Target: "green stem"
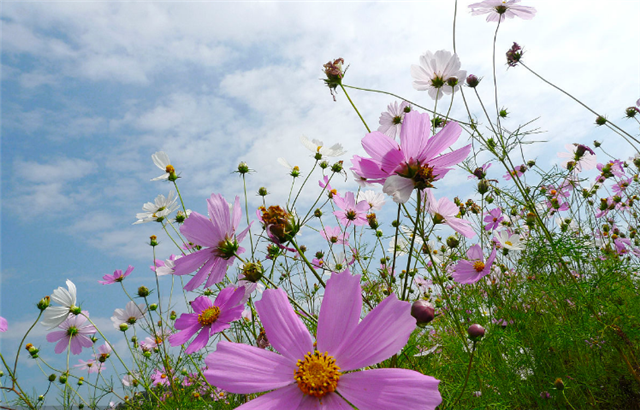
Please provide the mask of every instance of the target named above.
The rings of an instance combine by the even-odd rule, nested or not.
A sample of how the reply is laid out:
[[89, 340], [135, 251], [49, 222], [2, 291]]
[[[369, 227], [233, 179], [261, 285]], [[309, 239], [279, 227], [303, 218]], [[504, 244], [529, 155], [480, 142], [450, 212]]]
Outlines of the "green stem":
[[462, 389], [459, 396], [458, 397], [451, 407], [454, 410], [455, 406], [460, 400], [466, 388], [470, 374], [472, 366], [473, 359], [476, 347], [476, 342], [474, 341], [469, 362], [465, 379]]
[[324, 288], [326, 288], [326, 284], [308, 260], [304, 254], [300, 249], [297, 244], [294, 240], [291, 240], [291, 243], [298, 252], [301, 257], [314, 275], [318, 281], [323, 287]]
[[354, 109], [360, 118], [368, 132], [371, 133], [371, 131], [364, 119], [349, 96], [345, 88], [341, 83], [340, 86], [343, 91]]

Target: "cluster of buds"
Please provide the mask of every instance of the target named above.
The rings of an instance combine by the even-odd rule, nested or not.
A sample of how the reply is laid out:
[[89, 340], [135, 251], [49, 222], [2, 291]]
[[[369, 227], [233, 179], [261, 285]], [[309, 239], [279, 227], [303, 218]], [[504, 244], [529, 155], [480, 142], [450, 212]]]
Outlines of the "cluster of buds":
[[515, 42], [514, 42], [511, 48], [507, 51], [506, 55], [507, 59], [507, 63], [509, 67], [516, 67], [521, 58], [523, 53], [522, 48]]
[[39, 349], [34, 346], [30, 343], [28, 343], [25, 347], [25, 348], [29, 353], [31, 357], [35, 359], [38, 358]]
[[260, 208], [262, 221], [266, 229], [270, 234], [274, 238], [281, 243], [286, 243], [293, 239], [300, 229], [294, 218], [291, 214], [283, 209], [279, 206], [271, 206], [268, 208], [261, 206]]

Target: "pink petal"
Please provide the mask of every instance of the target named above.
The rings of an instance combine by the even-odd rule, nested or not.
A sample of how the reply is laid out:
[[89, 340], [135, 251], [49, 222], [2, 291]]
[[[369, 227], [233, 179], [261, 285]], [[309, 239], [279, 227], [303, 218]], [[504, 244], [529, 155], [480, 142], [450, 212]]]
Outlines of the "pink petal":
[[309, 352], [314, 350], [312, 340], [308, 330], [301, 320], [295, 313], [292, 307], [288, 301], [287, 295], [283, 289], [268, 289], [263, 292], [262, 300], [256, 302], [255, 305], [263, 325], [268, 339], [273, 347], [284, 356], [290, 359], [295, 363], [302, 358]]
[[[466, 159], [469, 154], [471, 149], [471, 144], [468, 145], [451, 152], [442, 155], [432, 159], [428, 161], [429, 165], [433, 167], [447, 167], [455, 165]], [[444, 175], [439, 174], [441, 179]]]
[[211, 256], [211, 258], [207, 260], [205, 264], [200, 268], [196, 274], [183, 288], [188, 291], [192, 291], [202, 284], [205, 279], [210, 273], [213, 267], [220, 258], [215, 256]]
[[388, 195], [392, 196], [394, 202], [399, 203], [406, 203], [410, 198], [414, 188], [414, 183], [411, 179], [402, 177], [398, 175], [393, 175], [386, 179], [383, 188], [383, 192]]
[[375, 410], [409, 410], [413, 409], [434, 410], [442, 401], [438, 388], [439, 380], [411, 370], [401, 369], [383, 368], [351, 373], [341, 376], [338, 385], [338, 392], [346, 399], [360, 409]]
[[210, 274], [204, 287], [209, 287], [216, 283], [220, 282], [224, 279], [227, 269], [228, 265], [233, 263], [234, 257], [227, 261], [221, 258], [215, 257], [213, 264]]
[[321, 352], [331, 352], [336, 351], [340, 344], [356, 327], [359, 321], [362, 309], [362, 299], [360, 283], [360, 275], [354, 276], [348, 273], [335, 274], [335, 272], [327, 282], [325, 291], [321, 306], [318, 322], [317, 335], [317, 349]]
[[237, 410], [302, 410], [301, 402], [304, 398], [304, 395], [297, 385], [287, 386], [261, 396], [237, 408]]
[[453, 229], [468, 238], [471, 238], [475, 236], [475, 232], [471, 226], [471, 222], [463, 220], [459, 218], [450, 218], [445, 221], [447, 225], [448, 225]]
[[430, 130], [431, 124], [429, 116], [427, 113], [420, 113], [417, 111], [411, 111], [405, 115], [402, 125], [400, 135], [402, 151], [406, 162], [410, 162], [410, 159], [417, 160], [421, 159], [420, 156], [423, 152], [428, 139], [430, 135]]
[[185, 256], [175, 261], [174, 274], [177, 275], [184, 275], [193, 272], [200, 267], [212, 256], [211, 249], [206, 248]]
[[179, 330], [183, 330], [188, 328], [198, 323], [198, 313], [184, 313], [176, 320], [174, 324], [175, 328]]
[[206, 346], [209, 340], [209, 327], [204, 327], [196, 337], [187, 348], [185, 351], [186, 354], [191, 354], [201, 349]]
[[231, 214], [232, 230], [235, 232], [239, 225], [242, 215], [240, 204], [238, 195], [235, 198], [232, 215]]
[[221, 194], [212, 194], [210, 199], [207, 199], [209, 217], [211, 218], [211, 222], [218, 231], [220, 235], [219, 240], [224, 239], [225, 234], [232, 232], [231, 217], [228, 203]]
[[69, 345], [69, 343], [70, 339], [68, 335], [59, 340], [55, 347], [54, 351], [57, 355], [65, 351]]
[[210, 247], [212, 246], [216, 246], [220, 240], [224, 239], [224, 235], [219, 232], [208, 218], [196, 212], [192, 212], [189, 217], [184, 222], [180, 228], [180, 232], [191, 242], [198, 245]]
[[[428, 141], [420, 155], [420, 160], [426, 159], [428, 160], [433, 158], [456, 142], [460, 135], [462, 130], [460, 126], [455, 122], [449, 122], [443, 129], [431, 138]], [[431, 164], [431, 160], [427, 162]]]
[[477, 244], [474, 245], [468, 249], [467, 253], [467, 257], [471, 260], [481, 260], [483, 259], [483, 255], [482, 248]]
[[53, 331], [46, 335], [46, 340], [49, 342], [55, 342], [61, 339], [66, 336], [67, 336], [67, 332], [66, 330], [62, 330], [60, 331]]
[[337, 351], [331, 352], [336, 359], [336, 363], [344, 372], [372, 365], [384, 360], [399, 352], [406, 344], [411, 333], [415, 328], [416, 322], [410, 313], [410, 304], [399, 300], [392, 294], [375, 307], [342, 342]]
[[212, 301], [207, 297], [205, 296], [200, 296], [195, 299], [195, 300], [191, 302], [191, 306], [196, 313], [201, 313], [208, 308], [212, 307], [214, 305]]
[[329, 393], [320, 400], [312, 396], [304, 395], [304, 398], [300, 404], [297, 410], [353, 410], [352, 406], [350, 405], [343, 399], [337, 394], [333, 393]]
[[[239, 394], [247, 394], [277, 389], [294, 383], [293, 375], [297, 365], [284, 357], [270, 351], [243, 344], [220, 341], [217, 345], [217, 350], [206, 357], [205, 362], [209, 368], [203, 372], [209, 383], [226, 391]], [[294, 387], [300, 392], [296, 384]]]
[[397, 142], [385, 135], [377, 131], [367, 134], [362, 140], [362, 145], [365, 150], [371, 157], [374, 161], [379, 163], [382, 170], [390, 172], [396, 168], [404, 159], [404, 157]]
[[198, 323], [193, 325], [169, 336], [168, 340], [171, 346], [180, 346], [186, 343], [193, 335], [199, 331], [203, 327]]

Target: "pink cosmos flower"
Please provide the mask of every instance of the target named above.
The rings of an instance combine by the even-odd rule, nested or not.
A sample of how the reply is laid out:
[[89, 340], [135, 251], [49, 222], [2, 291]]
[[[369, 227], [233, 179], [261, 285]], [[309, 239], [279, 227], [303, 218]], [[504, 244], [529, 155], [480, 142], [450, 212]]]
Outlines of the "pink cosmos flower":
[[185, 350], [185, 354], [191, 354], [201, 349], [206, 346], [211, 336], [218, 332], [228, 329], [231, 322], [240, 319], [244, 308], [243, 304], [241, 303], [245, 293], [243, 287], [239, 288], [232, 286], [221, 290], [213, 303], [207, 296], [199, 296], [191, 303], [191, 307], [194, 309], [195, 313], [184, 313], [175, 321], [175, 328], [181, 331], [172, 335], [167, 339], [172, 346], [179, 346], [184, 344], [194, 335], [199, 332], [198, 335]]
[[569, 170], [574, 170], [577, 172], [587, 171], [596, 167], [597, 163], [597, 157], [591, 148], [580, 144], [565, 144], [565, 147], [568, 152], [558, 152], [558, 157], [568, 159], [560, 163], [562, 167]]
[[336, 197], [341, 197], [337, 190], [332, 188], [329, 183], [329, 176], [325, 175], [322, 180], [319, 181], [319, 186], [327, 191], [329, 198], [332, 199]]
[[159, 276], [163, 276], [165, 275], [172, 274], [175, 266], [175, 260], [181, 258], [183, 255], [177, 255], [171, 254], [169, 258], [165, 261], [157, 259], [155, 261], [155, 265], [150, 266], [150, 269], [154, 272]]
[[99, 373], [106, 368], [104, 364], [93, 359], [86, 361], [79, 359], [79, 364], [73, 366], [76, 368], [78, 368], [82, 370], [87, 370], [89, 374], [95, 373]]
[[483, 255], [482, 248], [476, 244], [469, 248], [467, 252], [467, 256], [469, 260], [461, 260], [458, 262], [452, 275], [454, 280], [462, 284], [470, 284], [475, 283], [491, 272], [491, 268], [496, 256], [496, 249], [495, 247], [486, 262], [483, 261]]
[[617, 183], [612, 187], [613, 192], [620, 196], [621, 196], [623, 192], [627, 189], [632, 182], [634, 178], [629, 178], [627, 179], [623, 179]]
[[348, 244], [349, 232], [342, 232], [341, 228], [338, 226], [333, 228], [329, 227], [325, 227], [320, 233], [323, 238], [332, 244]]
[[209, 219], [194, 211], [180, 228], [181, 233], [191, 242], [204, 248], [176, 260], [173, 275], [184, 275], [198, 270], [195, 276], [184, 286], [184, 290], [193, 291], [207, 279], [205, 287], [209, 287], [214, 284], [222, 281], [228, 267], [234, 263], [236, 254], [241, 254], [246, 250], [238, 245], [249, 231], [250, 226], [236, 236], [236, 232], [241, 219], [241, 211], [239, 199], [237, 195], [231, 212], [228, 204], [221, 194], [212, 194], [210, 199], [207, 199]]
[[168, 379], [169, 375], [166, 373], [164, 369], [161, 371], [157, 369], [155, 369], [153, 374], [150, 376], [153, 383], [153, 386], [159, 386], [157, 385], [167, 386], [170, 384]]
[[431, 123], [428, 114], [412, 111], [405, 116], [400, 135], [400, 143], [377, 131], [367, 134], [362, 141], [362, 145], [371, 158], [353, 157], [351, 169], [358, 175], [372, 182], [383, 184], [383, 192], [393, 197], [395, 203], [404, 203], [408, 201], [414, 188], [421, 190], [433, 186], [432, 183], [443, 178], [452, 166], [464, 160], [471, 150], [471, 144], [443, 155], [438, 155], [456, 142], [461, 133], [461, 128], [456, 122], [450, 122], [438, 133], [429, 139]]
[[203, 372], [209, 383], [229, 392], [240, 394], [248, 394], [273, 390], [239, 407], [238, 410], [309, 410], [313, 409], [350, 410], [348, 402], [360, 409], [375, 410], [435, 409], [442, 401], [438, 388], [439, 380], [408, 369], [384, 368], [361, 371], [355, 371], [387, 359], [404, 347], [416, 325], [415, 319], [410, 315], [410, 303], [398, 300], [393, 294], [385, 299], [360, 322], [362, 303], [360, 275], [335, 274], [328, 280], [318, 319], [316, 346], [309, 332], [288, 302], [287, 295], [283, 289], [267, 289], [256, 305], [269, 342], [280, 354], [248, 345], [223, 341], [218, 343], [217, 350], [204, 359], [209, 368]]
[[508, 181], [512, 179], [512, 178], [516, 176], [519, 177], [523, 175], [526, 170], [527, 169], [525, 165], [523, 164], [524, 165], [516, 166], [514, 170], [509, 171], [508, 173], [503, 176], [504, 179]]
[[484, 218], [484, 222], [487, 223], [485, 230], [489, 231], [498, 228], [500, 224], [504, 218], [500, 208], [496, 208], [491, 210], [488, 215]]
[[358, 193], [357, 200], [358, 202], [364, 200], [369, 204], [371, 210], [375, 210], [380, 211], [385, 203], [386, 203], [385, 198], [383, 193], [372, 191], [374, 190], [369, 190], [365, 191], [361, 191]]
[[109, 357], [112, 351], [112, 349], [109, 343], [105, 342], [103, 345], [98, 348], [98, 352], [95, 356], [96, 360], [100, 360], [101, 358], [105, 359]]
[[354, 194], [351, 192], [346, 192], [344, 198], [338, 197], [334, 197], [334, 203], [340, 210], [335, 211], [334, 215], [338, 218], [339, 222], [345, 226], [353, 225], [360, 226], [367, 224], [366, 214], [370, 207], [366, 201], [361, 201], [356, 204]]
[[468, 238], [471, 238], [476, 235], [471, 226], [471, 222], [457, 217], [460, 211], [459, 207], [456, 204], [445, 197], [440, 198], [437, 202], [430, 188], [426, 192], [426, 209], [434, 218], [434, 223], [445, 223], [457, 232]]
[[6, 332], [8, 329], [8, 324], [7, 320], [3, 317], [0, 316], [0, 332]]
[[515, 17], [519, 17], [526, 20], [532, 19], [536, 13], [536, 9], [532, 7], [517, 5], [521, 0], [485, 0], [478, 3], [475, 3], [468, 6], [471, 10], [471, 15], [479, 15], [488, 14], [486, 21], [491, 22], [503, 21], [507, 18], [511, 19]]
[[402, 101], [399, 106], [397, 101], [388, 105], [387, 110], [381, 114], [379, 121], [380, 127], [379, 125], [378, 131], [383, 133], [391, 138], [395, 139], [399, 132], [405, 114], [411, 111], [411, 107], [409, 103]]
[[82, 311], [81, 315], [70, 314], [65, 321], [58, 326], [61, 330], [51, 332], [46, 336], [47, 342], [58, 342], [54, 350], [56, 354], [60, 354], [70, 346], [71, 353], [75, 355], [80, 354], [83, 347], [89, 348], [93, 346], [93, 343], [88, 336], [95, 334], [97, 330], [93, 325], [85, 324], [89, 315], [88, 311]]
[[103, 276], [103, 280], [98, 282], [103, 285], [109, 284], [113, 284], [117, 282], [121, 282], [131, 273], [134, 268], [133, 266], [129, 265], [127, 270], [123, 274], [122, 270], [115, 270], [113, 274], [111, 275], [107, 274]]

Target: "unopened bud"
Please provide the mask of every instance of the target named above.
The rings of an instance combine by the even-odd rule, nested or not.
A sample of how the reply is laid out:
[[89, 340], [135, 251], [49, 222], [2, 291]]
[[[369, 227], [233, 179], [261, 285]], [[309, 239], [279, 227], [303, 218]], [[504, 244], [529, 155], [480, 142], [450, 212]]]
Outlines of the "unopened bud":
[[473, 341], [478, 341], [483, 338], [485, 334], [485, 330], [481, 325], [477, 324], [472, 324], [468, 329], [468, 337]]
[[598, 116], [595, 121], [596, 125], [601, 126], [606, 124], [607, 123], [607, 119], [606, 118], [602, 116]]
[[456, 248], [459, 244], [459, 239], [454, 236], [449, 236], [446, 241], [447, 245], [451, 248]]
[[332, 172], [337, 173], [341, 172], [343, 168], [343, 161], [338, 161], [332, 165], [331, 170]]
[[177, 315], [175, 311], [171, 311], [170, 316], [170, 320], [176, 320]]
[[147, 297], [149, 294], [150, 293], [148, 288], [144, 286], [142, 286], [138, 288], [138, 293], [137, 291], [138, 296], [143, 297]]
[[38, 309], [42, 311], [44, 311], [50, 304], [50, 297], [48, 296], [46, 296], [40, 300], [37, 305]]
[[150, 238], [150, 246], [154, 247], [158, 245], [157, 236], [155, 235], [151, 235]]
[[557, 378], [554, 382], [554, 387], [558, 390], [564, 390], [564, 384], [561, 378]]
[[467, 86], [474, 88], [478, 86], [481, 79], [480, 79], [476, 76], [472, 74], [471, 73], [468, 77], [467, 75], [466, 82]]
[[434, 319], [435, 315], [435, 310], [432, 304], [425, 300], [418, 300], [412, 304], [411, 310], [411, 314], [416, 320], [416, 324], [421, 327], [425, 326]]
[[57, 378], [55, 374], [51, 374], [48, 378], [49, 382], [54, 382], [56, 379]]
[[149, 309], [150, 311], [154, 311], [157, 310], [158, 306], [158, 305], [154, 303], [154, 304], [149, 305]]
[[269, 194], [266, 187], [260, 187], [258, 190], [258, 195], [263, 197]]
[[241, 174], [245, 174], [249, 172], [250, 170], [250, 169], [246, 162], [243, 161], [238, 164], [237, 172]]
[[119, 327], [120, 331], [125, 332], [128, 330], [128, 325], [125, 323], [121, 323]]

